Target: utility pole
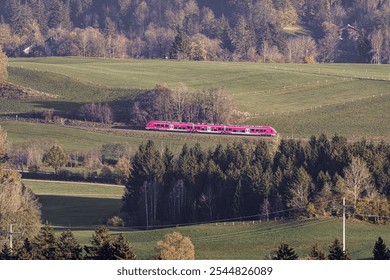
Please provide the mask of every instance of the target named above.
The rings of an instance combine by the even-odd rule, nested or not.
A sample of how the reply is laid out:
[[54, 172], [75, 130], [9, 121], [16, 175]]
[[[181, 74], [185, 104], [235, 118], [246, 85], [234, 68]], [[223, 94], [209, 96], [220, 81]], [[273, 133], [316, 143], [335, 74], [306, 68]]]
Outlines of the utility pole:
[[12, 252], [13, 246], [13, 236], [14, 234], [18, 234], [18, 232], [13, 232], [13, 224], [10, 224], [10, 228], [9, 232], [0, 232], [0, 235], [9, 235], [9, 247]]
[[343, 245], [343, 250], [344, 254], [346, 250], [345, 239], [345, 197], [343, 197], [343, 218], [342, 233], [343, 243], [342, 241]]

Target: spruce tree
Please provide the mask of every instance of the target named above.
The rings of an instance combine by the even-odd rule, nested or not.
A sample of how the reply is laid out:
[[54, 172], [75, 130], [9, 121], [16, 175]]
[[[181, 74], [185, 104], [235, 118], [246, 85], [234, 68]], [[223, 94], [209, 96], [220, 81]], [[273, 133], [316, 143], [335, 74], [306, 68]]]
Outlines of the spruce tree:
[[373, 251], [373, 256], [374, 260], [389, 260], [390, 258], [390, 252], [386, 245], [381, 237], [379, 237], [374, 246]]
[[23, 246], [16, 250], [15, 257], [15, 259], [20, 260], [32, 260], [33, 258], [33, 245], [28, 238], [26, 238], [23, 243]]
[[86, 253], [85, 258], [85, 259], [92, 260], [107, 259], [107, 246], [109, 246], [110, 240], [110, 236], [108, 228], [104, 226], [99, 226], [95, 231], [95, 232], [90, 240], [91, 244], [91, 246], [85, 246], [84, 249]]
[[294, 248], [290, 248], [289, 245], [283, 242], [282, 242], [277, 250], [273, 252], [272, 260], [297, 260], [298, 258], [298, 256], [293, 249]]
[[329, 250], [328, 259], [331, 260], [349, 260], [350, 258], [347, 252], [344, 252], [342, 247], [342, 243], [337, 239], [335, 239], [333, 243], [330, 245]]
[[324, 260], [326, 259], [325, 255], [323, 251], [319, 246], [317, 242], [311, 249], [311, 250], [308, 257], [309, 257], [310, 260]]
[[3, 247], [3, 248], [0, 253], [0, 260], [11, 260], [13, 259], [13, 255], [11, 250], [5, 243]]
[[82, 258], [82, 248], [79, 244], [70, 230], [63, 231], [57, 243], [57, 259], [62, 260], [81, 260]]
[[189, 45], [187, 36], [185, 32], [181, 30], [182, 31], [179, 31], [175, 38], [170, 51], [169, 54], [170, 59], [174, 59], [181, 60], [188, 58], [189, 54]]
[[46, 221], [46, 224], [42, 227], [40, 231], [36, 237], [33, 243], [33, 258], [39, 260], [55, 260], [57, 251], [56, 240], [53, 229]]
[[119, 234], [111, 244], [110, 248], [112, 259], [117, 260], [133, 260], [137, 259], [137, 257], [133, 251], [133, 249], [129, 242], [124, 238], [123, 234]]

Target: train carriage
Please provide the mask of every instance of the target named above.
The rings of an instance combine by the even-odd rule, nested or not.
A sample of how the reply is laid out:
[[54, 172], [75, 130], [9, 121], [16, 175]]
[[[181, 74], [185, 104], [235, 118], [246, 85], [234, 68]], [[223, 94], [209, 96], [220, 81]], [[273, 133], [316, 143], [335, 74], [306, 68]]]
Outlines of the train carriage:
[[217, 134], [245, 135], [260, 136], [269, 136], [273, 137], [277, 135], [277, 133], [275, 129], [269, 126], [251, 126], [235, 125], [213, 124], [194, 123], [176, 122], [160, 121], [152, 120], [146, 124], [145, 129], [152, 130], [178, 132], [204, 133]]

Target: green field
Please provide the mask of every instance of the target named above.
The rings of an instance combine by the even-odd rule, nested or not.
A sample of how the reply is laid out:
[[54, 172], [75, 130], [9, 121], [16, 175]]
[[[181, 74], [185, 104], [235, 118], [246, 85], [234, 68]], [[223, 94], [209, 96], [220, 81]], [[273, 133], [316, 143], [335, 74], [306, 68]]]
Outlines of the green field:
[[[313, 244], [318, 243], [327, 251], [329, 244], [336, 238], [341, 239], [341, 220], [337, 218], [320, 219], [265, 221], [246, 222], [245, 225], [241, 222], [213, 223], [206, 225], [185, 226], [173, 228], [144, 231], [133, 230], [128, 228], [110, 228], [112, 234], [124, 233], [127, 239], [131, 242], [138, 257], [142, 259], [150, 259], [154, 253], [154, 246], [166, 233], [177, 230], [186, 235], [190, 236], [195, 246], [197, 259], [264, 259], [282, 242], [286, 242], [292, 246], [300, 257], [305, 257]], [[57, 233], [70, 227], [75, 235], [82, 244], [87, 244], [97, 223], [119, 212], [123, 189], [117, 186], [106, 186], [89, 184], [44, 182], [27, 180], [23, 182], [37, 194], [43, 205], [43, 221], [47, 220], [56, 227]], [[381, 236], [386, 242], [390, 242], [390, 226], [375, 225], [352, 220], [348, 220], [346, 224], [347, 248], [353, 259], [366, 259], [372, 257], [372, 249], [377, 238]]]
[[[115, 134], [100, 130], [96, 131], [84, 129], [58, 126], [54, 125], [9, 121], [5, 122], [0, 122], [0, 125], [7, 130], [8, 140], [14, 145], [19, 146], [34, 140], [38, 141], [42, 141], [46, 143], [56, 143], [61, 145], [67, 152], [76, 150], [81, 151], [89, 151], [95, 148], [99, 148], [106, 143], [126, 143], [134, 147], [135, 152], [141, 143], [146, 143], [149, 139], [153, 139], [156, 146], [161, 147], [162, 152], [166, 146], [171, 150], [175, 152], [179, 151], [186, 142], [191, 146], [198, 142], [208, 146], [221, 142], [227, 138], [220, 137], [221, 141], [209, 142], [210, 136], [181, 134], [175, 133], [171, 134], [145, 131], [131, 131], [123, 130], [115, 131]], [[231, 141], [236, 138], [230, 137]]]
[[335, 133], [349, 137], [362, 137], [388, 140], [390, 136], [390, 116], [387, 112], [390, 108], [390, 65], [344, 64], [319, 64], [311, 65], [213, 62], [182, 62], [165, 60], [97, 59], [75, 58], [52, 58], [10, 59], [9, 78], [12, 83], [58, 95], [57, 100], [17, 100], [1, 102], [0, 107], [1, 114], [14, 114], [41, 109], [53, 109], [63, 111], [78, 107], [84, 102], [108, 102], [115, 107], [145, 90], [154, 88], [156, 84], [166, 83], [169, 87], [174, 88], [180, 83], [184, 83], [193, 91], [216, 87], [223, 87], [234, 96], [237, 109], [251, 114], [252, 118], [245, 122], [249, 124], [265, 124], [274, 126], [282, 135], [292, 135], [303, 138], [324, 133], [330, 135]]
[[58, 226], [89, 226], [104, 222], [110, 217], [119, 213], [121, 205], [121, 199], [124, 191], [123, 187], [118, 186], [86, 184], [82, 183], [56, 182], [47, 182], [31, 180], [23, 180], [24, 184], [28, 187], [32, 189], [34, 193], [38, 195], [39, 200], [42, 205], [42, 221], [47, 221]]

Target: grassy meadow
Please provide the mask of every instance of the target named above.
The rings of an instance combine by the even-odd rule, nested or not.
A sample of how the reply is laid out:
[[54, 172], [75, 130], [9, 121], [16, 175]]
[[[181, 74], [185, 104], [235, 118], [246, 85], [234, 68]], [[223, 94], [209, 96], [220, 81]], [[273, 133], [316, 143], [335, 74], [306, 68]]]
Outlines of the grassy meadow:
[[115, 107], [125, 104], [124, 100], [128, 100], [148, 89], [154, 88], [156, 84], [167, 84], [172, 89], [182, 82], [193, 91], [216, 87], [223, 87], [234, 96], [237, 109], [252, 115], [247, 124], [264, 124], [274, 126], [279, 133], [286, 135], [292, 135], [303, 138], [322, 133], [344, 135], [350, 137], [380, 138], [386, 140], [390, 139], [390, 115], [386, 113], [390, 108], [390, 65], [344, 64], [317, 64], [313, 65], [281, 64], [172, 61], [168, 60], [97, 59], [82, 58], [28, 58], [10, 59], [9, 76], [10, 82], [41, 91], [57, 95], [56, 100], [6, 100], [0, 104], [2, 114], [14, 114], [42, 109], [50, 109], [65, 111], [76, 108], [87, 102], [107, 102]]
[[[336, 238], [341, 239], [342, 220], [337, 218], [319, 219], [266, 221], [244, 222], [238, 222], [216, 223], [143, 231], [126, 228], [109, 228], [112, 234], [123, 233], [133, 246], [138, 257], [142, 259], [149, 259], [153, 256], [155, 244], [167, 233], [177, 230], [185, 235], [190, 236], [195, 246], [197, 259], [264, 259], [283, 241], [291, 245], [302, 259], [308, 254], [311, 246], [317, 243], [327, 252], [330, 243]], [[119, 186], [57, 182], [48, 182], [28, 180], [24, 180], [25, 184], [37, 194], [42, 204], [43, 221], [49, 221], [56, 229], [58, 233], [68, 228], [72, 230], [81, 244], [88, 244], [96, 225], [120, 211], [123, 189]], [[372, 257], [372, 249], [376, 240], [380, 235], [387, 243], [390, 239], [390, 226], [375, 225], [352, 220], [348, 220], [346, 224], [346, 242], [348, 251], [353, 259], [364, 259]]]
[[[236, 141], [238, 137], [232, 136], [220, 136], [180, 133], [168, 133], [151, 131], [116, 129], [118, 130], [106, 129], [88, 129], [58, 126], [51, 124], [31, 123], [16, 121], [0, 121], [0, 125], [7, 131], [7, 138], [10, 143], [17, 147], [32, 141], [40, 141], [49, 145], [56, 144], [60, 144], [67, 152], [76, 151], [82, 151], [86, 152], [96, 148], [100, 148], [103, 144], [108, 143], [129, 144], [135, 152], [140, 144], [152, 139], [155, 145], [163, 151], [167, 146], [173, 153], [179, 153], [184, 145], [192, 146], [199, 142], [204, 149], [216, 147], [215, 146], [219, 144], [225, 145], [226, 143]], [[242, 137], [246, 141], [255, 142], [259, 138], [251, 137]], [[260, 140], [271, 141], [274, 139], [268, 138]]]

